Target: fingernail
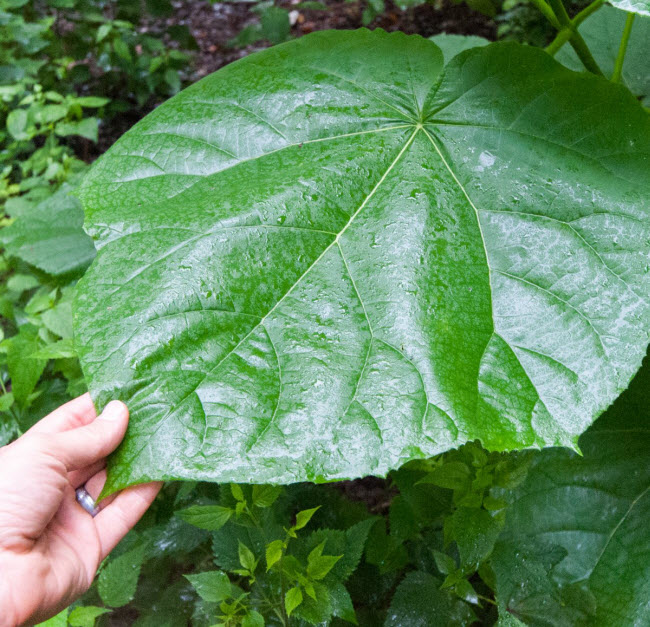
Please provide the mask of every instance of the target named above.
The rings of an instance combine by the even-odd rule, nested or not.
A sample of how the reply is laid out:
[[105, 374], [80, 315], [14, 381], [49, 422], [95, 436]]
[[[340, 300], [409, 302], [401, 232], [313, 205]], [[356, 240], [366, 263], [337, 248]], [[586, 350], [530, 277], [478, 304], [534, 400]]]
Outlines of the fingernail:
[[124, 413], [124, 405], [121, 401], [114, 400], [109, 402], [102, 413], [98, 417], [98, 419], [107, 420], [111, 420], [111, 421], [119, 419]]

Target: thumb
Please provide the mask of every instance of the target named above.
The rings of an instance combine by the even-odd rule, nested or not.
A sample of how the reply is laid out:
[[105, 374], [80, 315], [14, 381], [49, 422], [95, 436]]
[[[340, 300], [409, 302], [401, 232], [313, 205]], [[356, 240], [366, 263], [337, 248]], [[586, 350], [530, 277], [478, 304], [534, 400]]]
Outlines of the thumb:
[[53, 435], [50, 453], [64, 463], [68, 471], [83, 468], [105, 457], [117, 448], [124, 436], [128, 425], [129, 414], [126, 405], [120, 401], [111, 401], [94, 421], [86, 425]]

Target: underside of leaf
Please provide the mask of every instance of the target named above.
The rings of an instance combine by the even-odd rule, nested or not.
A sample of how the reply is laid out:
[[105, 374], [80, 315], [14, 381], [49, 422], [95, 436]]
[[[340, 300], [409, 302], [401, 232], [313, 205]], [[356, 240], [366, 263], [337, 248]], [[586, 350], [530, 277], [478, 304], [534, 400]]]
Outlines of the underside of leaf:
[[650, 324], [649, 118], [627, 90], [600, 79], [568, 71], [541, 51], [512, 44], [496, 44], [463, 52], [443, 69], [442, 53], [433, 42], [396, 33], [360, 31], [318, 33], [251, 56], [217, 72], [165, 103], [126, 134], [95, 166], [80, 190], [88, 228], [100, 253], [78, 288], [75, 309], [76, 340], [89, 387], [100, 407], [115, 396], [128, 402], [132, 416], [126, 440], [111, 461], [107, 492], [145, 480], [182, 478], [265, 483], [332, 480], [386, 472], [410, 459], [429, 456], [474, 439], [499, 450], [556, 445], [569, 446], [626, 386], [644, 356]]

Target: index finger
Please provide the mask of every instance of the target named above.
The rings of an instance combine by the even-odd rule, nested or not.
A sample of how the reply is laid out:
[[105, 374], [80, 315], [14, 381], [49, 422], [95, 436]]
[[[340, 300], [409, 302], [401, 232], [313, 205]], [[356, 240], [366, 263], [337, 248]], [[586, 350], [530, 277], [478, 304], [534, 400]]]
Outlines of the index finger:
[[96, 411], [89, 392], [64, 404], [43, 418], [28, 430], [27, 433], [57, 433], [80, 427], [90, 423], [96, 418]]
[[153, 482], [133, 486], [118, 494], [112, 502], [100, 511], [94, 519], [101, 546], [101, 559], [103, 560], [138, 521], [147, 510], [158, 494], [163, 484], [162, 482]]

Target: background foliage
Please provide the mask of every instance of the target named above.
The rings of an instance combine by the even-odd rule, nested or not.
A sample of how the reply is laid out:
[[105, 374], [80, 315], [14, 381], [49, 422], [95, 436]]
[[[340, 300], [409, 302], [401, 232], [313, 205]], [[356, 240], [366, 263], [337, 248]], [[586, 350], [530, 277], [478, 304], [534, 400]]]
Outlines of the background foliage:
[[[428, 461], [410, 463], [383, 481], [371, 479], [331, 486], [296, 485], [285, 488], [184, 483], [167, 485], [147, 516], [103, 564], [95, 584], [83, 600], [48, 622], [53, 625], [263, 625], [344, 624], [409, 626], [486, 624], [621, 625], [648, 622], [647, 590], [650, 543], [645, 526], [649, 513], [647, 470], [650, 369], [647, 363], [629, 390], [579, 441], [584, 457], [559, 449], [505, 455], [487, 452], [476, 442]], [[74, 286], [95, 256], [92, 242], [81, 229], [84, 214], [71, 192], [89, 164], [105, 147], [101, 135], [117, 134], [192, 79], [197, 46], [187, 26], [166, 20], [177, 8], [167, 1], [51, 0], [0, 0], [0, 198], [3, 203], [0, 302], [0, 445], [9, 442], [58, 405], [86, 390], [72, 344], [71, 299]], [[257, 2], [249, 22], [229, 42], [233, 49], [278, 43], [294, 36], [299, 15], [328, 15], [330, 4]], [[527, 0], [479, 0], [470, 6], [496, 20], [498, 36], [544, 46], [552, 41], [556, 31]], [[629, 17], [607, 7], [581, 22], [580, 30], [606, 76], [615, 72], [620, 33]], [[621, 80], [648, 106], [647, 16], [636, 16]], [[394, 5], [372, 0], [362, 7], [365, 24], [390, 15]], [[562, 46], [557, 58], [573, 69], [583, 66], [569, 46]], [[569, 15], [576, 16], [585, 4], [568, 5]], [[418, 1], [396, 7], [417, 12]]]

